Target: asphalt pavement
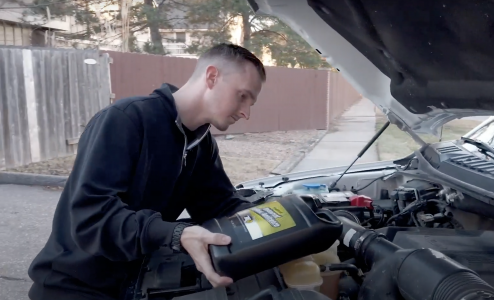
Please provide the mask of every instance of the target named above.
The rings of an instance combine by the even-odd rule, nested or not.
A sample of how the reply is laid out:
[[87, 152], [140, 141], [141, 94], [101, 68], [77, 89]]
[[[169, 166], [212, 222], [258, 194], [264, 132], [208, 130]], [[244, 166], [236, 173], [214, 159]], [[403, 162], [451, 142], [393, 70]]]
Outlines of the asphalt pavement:
[[[4, 241], [0, 245], [0, 300], [28, 300], [28, 292], [32, 282], [27, 273], [29, 266], [46, 242], [51, 232], [52, 220], [61, 192], [60, 188], [52, 188], [36, 186], [10, 185], [0, 184], [0, 241]], [[178, 219], [190, 217], [185, 211]]]
[[1, 242], [0, 247], [0, 300], [28, 300], [27, 292], [32, 284], [27, 272], [30, 263], [44, 245], [51, 231], [51, 222], [61, 191], [40, 187], [9, 185], [0, 185], [0, 238]]

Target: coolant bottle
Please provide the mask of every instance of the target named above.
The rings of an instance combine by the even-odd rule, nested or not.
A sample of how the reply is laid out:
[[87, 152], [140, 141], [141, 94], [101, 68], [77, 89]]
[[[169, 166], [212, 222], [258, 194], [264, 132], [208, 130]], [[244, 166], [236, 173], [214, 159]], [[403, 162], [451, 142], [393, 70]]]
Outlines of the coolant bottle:
[[338, 218], [330, 211], [324, 210], [313, 212], [309, 206], [297, 195], [288, 195], [273, 201], [267, 202], [239, 212], [231, 216], [213, 219], [205, 222], [202, 226], [214, 233], [222, 233], [231, 237], [232, 243], [227, 246], [210, 245], [209, 250], [214, 269], [218, 274], [237, 280], [312, 254], [327, 250], [337, 240], [342, 230], [342, 225]]
[[309, 261], [313, 262], [314, 260], [312, 256], [304, 256], [306, 257], [299, 258], [295, 260], [289, 262], [281, 265], [278, 267], [280, 271], [282, 274], [290, 268], [293, 264], [304, 261]]
[[341, 263], [337, 253], [337, 248], [339, 244], [338, 239], [330, 248], [322, 252], [303, 257], [279, 266], [280, 273], [283, 275], [283, 279], [288, 287], [296, 288], [300, 290], [314, 290], [319, 292], [332, 299], [338, 299], [338, 287], [341, 271], [330, 271], [320, 272], [319, 266], [324, 265]]

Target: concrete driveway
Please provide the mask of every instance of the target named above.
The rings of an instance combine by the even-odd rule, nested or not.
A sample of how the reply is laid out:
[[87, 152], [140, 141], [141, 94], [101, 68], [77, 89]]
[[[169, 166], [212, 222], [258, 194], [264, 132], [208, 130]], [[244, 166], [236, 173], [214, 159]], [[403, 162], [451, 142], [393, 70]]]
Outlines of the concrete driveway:
[[51, 231], [51, 223], [55, 208], [61, 193], [61, 190], [51, 190], [47, 188], [11, 185], [0, 185], [0, 300], [28, 300], [27, 294], [32, 282], [26, 273], [32, 260], [44, 245]]

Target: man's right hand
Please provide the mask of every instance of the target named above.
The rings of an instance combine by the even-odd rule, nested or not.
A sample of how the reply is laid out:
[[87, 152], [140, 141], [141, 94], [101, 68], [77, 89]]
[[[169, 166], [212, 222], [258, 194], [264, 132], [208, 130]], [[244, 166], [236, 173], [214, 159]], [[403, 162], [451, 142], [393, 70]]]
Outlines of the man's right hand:
[[211, 232], [204, 228], [199, 226], [192, 226], [184, 229], [180, 240], [182, 245], [194, 261], [198, 270], [203, 273], [208, 280], [214, 287], [230, 285], [234, 281], [230, 278], [221, 276], [214, 271], [208, 250], [208, 245], [226, 245], [230, 244], [231, 240], [230, 236]]

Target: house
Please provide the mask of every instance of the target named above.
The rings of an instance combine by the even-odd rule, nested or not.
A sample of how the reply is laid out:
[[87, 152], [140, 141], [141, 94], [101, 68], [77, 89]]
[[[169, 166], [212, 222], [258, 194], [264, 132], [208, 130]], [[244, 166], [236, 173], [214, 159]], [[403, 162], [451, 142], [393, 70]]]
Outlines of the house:
[[[209, 28], [208, 24], [195, 24], [193, 28], [187, 22], [185, 17], [187, 13], [187, 8], [185, 6], [175, 5], [172, 11], [169, 11], [168, 15], [172, 29], [160, 29], [163, 39], [163, 45], [169, 56], [194, 58], [198, 58], [198, 55], [189, 53], [185, 50], [197, 39], [193, 36], [202, 31], [207, 31]], [[230, 23], [229, 29], [231, 37], [230, 42], [237, 44], [242, 44], [243, 36], [243, 23], [241, 17], [234, 17]], [[261, 58], [261, 59], [266, 66], [274, 65], [274, 63], [269, 52], [265, 49]], [[185, 2], [192, 3], [204, 0], [189, 0]], [[145, 34], [142, 34], [138, 39], [142, 40], [145, 39]], [[150, 41], [150, 36], [149, 32], [146, 32], [148, 41]]]
[[172, 29], [160, 29], [160, 33], [162, 34], [164, 48], [170, 56], [194, 58], [198, 58], [197, 54], [191, 54], [186, 51], [187, 47], [191, 45], [194, 40], [193, 34], [198, 31], [203, 31], [207, 30], [207, 25], [200, 25], [195, 28], [190, 28], [190, 25], [185, 20], [187, 13], [186, 7], [178, 5], [168, 12], [168, 16]]
[[[27, 17], [23, 14], [27, 6], [32, 5], [32, 1], [25, 1], [16, 3], [6, 2], [0, 5], [0, 45], [31, 46], [43, 46], [50, 45], [52, 41], [53, 33], [60, 31], [68, 30], [69, 22], [65, 19], [54, 19], [44, 25], [36, 21], [36, 16], [31, 16]], [[26, 22], [26, 19], [31, 22]]]
[[[101, 19], [102, 33], [96, 35], [90, 40], [75, 39], [66, 37], [84, 31], [83, 25], [77, 23], [73, 16], [66, 16], [58, 17], [52, 16], [47, 20], [40, 15], [29, 14], [29, 8], [34, 5], [32, 0], [25, 0], [21, 1], [0, 3], [0, 45], [30, 46], [72, 48], [99, 48], [103, 50], [119, 50], [121, 46], [121, 40], [117, 37], [119, 33], [112, 29], [112, 26], [105, 22], [106, 13], [95, 8]], [[115, 7], [110, 7], [114, 11], [115, 13]]]

